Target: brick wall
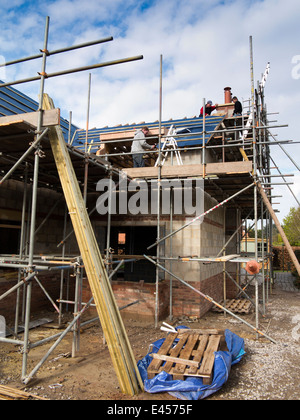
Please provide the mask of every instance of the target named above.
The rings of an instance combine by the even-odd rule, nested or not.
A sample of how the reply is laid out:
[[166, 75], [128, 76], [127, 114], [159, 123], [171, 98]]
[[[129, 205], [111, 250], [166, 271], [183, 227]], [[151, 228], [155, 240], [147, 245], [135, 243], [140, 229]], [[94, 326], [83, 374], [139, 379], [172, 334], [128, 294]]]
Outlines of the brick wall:
[[[211, 309], [212, 305], [210, 302], [177, 280], [173, 280], [173, 316], [194, 316], [201, 318], [205, 313]], [[191, 282], [191, 286], [217, 301], [221, 300], [223, 295], [223, 279], [222, 274], [218, 274], [205, 280], [194, 282], [196, 281]]]
[[[152, 283], [136, 282], [113, 281], [112, 288], [119, 308], [135, 301], [140, 300], [140, 302], [120, 311], [123, 318], [137, 318], [147, 320], [155, 320], [155, 297], [156, 285]], [[159, 301], [158, 316], [160, 320], [165, 319], [169, 313], [169, 285], [163, 280], [159, 285]], [[87, 279], [83, 279], [82, 298], [83, 302], [88, 302], [92, 295]], [[96, 307], [92, 307], [88, 310], [91, 315], [96, 315]]]
[[[118, 306], [121, 307], [137, 300], [142, 300], [137, 304], [133, 305], [121, 311], [122, 317], [138, 318], [148, 320], [154, 320], [155, 316], [155, 284], [129, 282], [119, 281], [114, 281], [112, 285], [113, 290]], [[177, 280], [173, 280], [173, 285], [172, 289], [173, 295], [173, 316], [195, 316], [199, 318], [203, 316], [211, 308], [212, 304], [192, 290]], [[203, 293], [208, 295], [219, 302], [223, 297], [223, 275], [219, 274], [199, 282], [192, 281], [191, 285]], [[167, 318], [169, 314], [169, 303], [170, 297], [168, 281], [162, 281], [159, 285], [159, 320], [163, 320]], [[92, 296], [87, 279], [83, 280], [83, 301], [87, 302]], [[91, 316], [96, 314], [95, 307], [88, 309]]]

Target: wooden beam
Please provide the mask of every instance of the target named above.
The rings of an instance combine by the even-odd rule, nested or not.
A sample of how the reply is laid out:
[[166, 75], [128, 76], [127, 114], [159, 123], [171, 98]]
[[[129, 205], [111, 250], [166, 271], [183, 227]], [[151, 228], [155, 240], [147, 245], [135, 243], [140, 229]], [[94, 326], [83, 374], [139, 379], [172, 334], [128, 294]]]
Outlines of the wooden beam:
[[[0, 117], [0, 127], [9, 125], [15, 123], [19, 123], [23, 122], [28, 124], [34, 127], [37, 127], [38, 121], [38, 116], [39, 112], [37, 111], [35, 112], [18, 114]], [[42, 126], [44, 127], [60, 125], [60, 109], [52, 109], [43, 112]]]
[[[98, 314], [100, 320], [120, 386], [122, 392], [131, 395], [137, 394], [140, 386], [143, 390], [143, 385], [121, 316], [116, 303], [112, 289], [87, 211], [77, 179], [60, 126], [56, 126], [49, 129], [49, 139], [66, 201], [83, 262]], [[49, 109], [54, 109], [53, 101], [45, 93], [43, 101], [44, 108]]]
[[[134, 136], [137, 131], [138, 130], [134, 130], [130, 129], [130, 130], [115, 131], [109, 132], [101, 132], [100, 135], [100, 139], [105, 142], [108, 141], [116, 140], [133, 139]], [[156, 136], [160, 135], [159, 134], [159, 128], [150, 128], [149, 135], [146, 137]], [[163, 135], [167, 134], [167, 131], [165, 127], [161, 127], [161, 134]]]
[[289, 254], [296, 269], [300, 277], [300, 265], [296, 256], [295, 255], [294, 251], [291, 246], [281, 225], [277, 217], [267, 196], [260, 182], [258, 182], [257, 185], [258, 189], [267, 208], [278, 230], [279, 234], [280, 234]]
[[[206, 175], [217, 175], [236, 174], [240, 174], [247, 173], [252, 171], [252, 161], [241, 161], [239, 162], [232, 162], [214, 163], [210, 163], [206, 164]], [[162, 178], [170, 178], [198, 176], [202, 176], [203, 172], [203, 164], [192, 164], [190, 165], [181, 165], [171, 166], [163, 165], [161, 173]], [[146, 167], [144, 168], [128, 168], [122, 169], [129, 177], [134, 178], [158, 178], [158, 167]]]
[[184, 366], [199, 367], [200, 363], [200, 362], [192, 360], [179, 358], [166, 355], [161, 355], [156, 353], [152, 353], [151, 355], [150, 353], [150, 357], [160, 360], [184, 365]]

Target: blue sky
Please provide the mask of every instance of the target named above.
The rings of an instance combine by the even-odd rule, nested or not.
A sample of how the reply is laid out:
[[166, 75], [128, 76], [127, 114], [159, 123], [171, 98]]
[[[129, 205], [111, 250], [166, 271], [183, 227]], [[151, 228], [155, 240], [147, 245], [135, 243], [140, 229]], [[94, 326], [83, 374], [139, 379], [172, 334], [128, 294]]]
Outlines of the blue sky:
[[[90, 127], [95, 127], [157, 120], [159, 115], [159, 59], [163, 55], [163, 119], [190, 117], [198, 115], [204, 97], [218, 103], [223, 103], [225, 86], [231, 86], [233, 92], [241, 99], [247, 99], [251, 96], [249, 53], [249, 36], [253, 35], [255, 81], [259, 80], [269, 60], [272, 65], [265, 89], [268, 111], [277, 115], [270, 115], [271, 124], [288, 124], [289, 128], [280, 128], [272, 130], [279, 140], [299, 140], [298, 123], [300, 111], [300, 68], [296, 68], [300, 60], [300, 24], [300, 0], [232, 0], [228, 1], [180, 0], [139, 1], [133, 0], [42, 0], [38, 1], [0, 0], [0, 55], [7, 61], [17, 58], [38, 53], [43, 44], [45, 17], [50, 15], [49, 50], [55, 49], [113, 35], [114, 41], [101, 45], [50, 57], [47, 63], [47, 72], [50, 72], [143, 54], [143, 60], [92, 71], [92, 83]], [[85, 128], [88, 80], [88, 72], [46, 80], [46, 91], [54, 100], [56, 106], [61, 108], [62, 115], [67, 118], [71, 110], [73, 115], [73, 123]], [[36, 75], [42, 65], [38, 60], [0, 70], [0, 78], [9, 81]], [[283, 173], [294, 174], [294, 190], [300, 200], [300, 176], [297, 170], [278, 146], [273, 146], [273, 157]], [[281, 199], [279, 219], [283, 218], [292, 206], [297, 204], [286, 187], [277, 186], [273, 194], [285, 196]], [[35, 82], [16, 86], [37, 100], [39, 84]], [[284, 146], [290, 155], [299, 162], [300, 144]]]

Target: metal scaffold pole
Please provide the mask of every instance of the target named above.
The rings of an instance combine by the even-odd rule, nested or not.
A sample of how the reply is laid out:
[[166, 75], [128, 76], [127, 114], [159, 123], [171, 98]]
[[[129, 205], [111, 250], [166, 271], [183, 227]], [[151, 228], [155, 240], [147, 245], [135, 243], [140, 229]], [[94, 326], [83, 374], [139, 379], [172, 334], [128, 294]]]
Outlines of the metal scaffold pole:
[[217, 302], [211, 297], [203, 293], [199, 290], [192, 286], [188, 283], [175, 274], [171, 272], [148, 256], [144, 255], [145, 258], [152, 263], [159, 266], [159, 268], [163, 270], [169, 274], [195, 292], [210, 302], [226, 312], [232, 316], [236, 318], [246, 325], [250, 327], [252, 329], [258, 334], [265, 337], [275, 344], [277, 343], [275, 340], [249, 323], [245, 320], [234, 313], [224, 306], [223, 306]]
[[255, 185], [256, 184], [252, 183], [223, 201], [205, 212], [196, 217], [176, 230], [165, 236], [157, 241], [151, 245], [147, 247], [147, 251], [148, 250], [152, 248], [162, 242], [189, 226], [199, 220], [204, 216], [215, 210], [220, 207], [227, 203], [231, 200], [244, 192]]
[[[29, 273], [33, 271], [33, 262], [35, 238], [36, 211], [37, 207], [37, 192], [38, 184], [39, 166], [40, 152], [41, 150], [38, 143], [34, 159], [34, 172], [32, 194], [31, 220], [30, 229], [29, 255], [28, 266], [28, 271]], [[39, 107], [38, 121], [36, 135], [38, 140], [41, 134], [42, 122], [43, 96], [44, 90], [44, 83], [46, 71], [46, 66], [47, 50], [49, 30], [49, 16], [46, 20], [44, 43], [41, 74], [40, 83]], [[25, 320], [24, 343], [24, 349], [22, 367], [22, 378], [26, 378], [27, 365], [27, 361], [29, 349], [29, 333], [30, 311], [31, 303], [32, 281], [27, 283], [26, 292], [26, 311]]]
[[[158, 169], [157, 190], [157, 241], [159, 241], [161, 233], [160, 232], [160, 220], [161, 188], [161, 169], [162, 165], [161, 160], [161, 139], [162, 135], [161, 132], [162, 110], [162, 78], [163, 58], [160, 54], [160, 74], [159, 97], [159, 133], [158, 154], [158, 158], [157, 165]], [[155, 326], [157, 329], [159, 318], [159, 289], [160, 271], [158, 265], [156, 268], [156, 283], [155, 306]], [[158, 262], [160, 255], [160, 246], [158, 245], [156, 250]]]
[[[58, 203], [55, 204], [37, 230], [36, 227], [40, 163], [40, 158], [45, 156], [40, 142], [50, 136], [51, 126], [59, 127], [61, 121], [59, 110], [54, 108], [49, 114], [43, 108], [45, 79], [92, 69], [96, 69], [143, 59], [142, 55], [115, 60], [108, 62], [46, 74], [46, 61], [48, 56], [113, 40], [112, 37], [73, 46], [48, 52], [48, 39], [50, 18], [46, 17], [46, 21], [43, 48], [40, 54], [2, 64], [9, 65], [42, 58], [41, 70], [38, 76], [6, 83], [1, 83], [0, 88], [33, 81], [40, 81], [39, 103], [37, 112], [26, 113], [26, 123], [36, 127], [34, 140], [30, 146], [2, 178], [0, 184], [1, 185], [14, 174], [24, 160], [27, 168], [27, 159], [34, 151], [34, 156], [32, 193], [29, 198], [28, 209], [29, 219], [26, 226], [25, 221], [26, 199], [27, 189], [24, 190], [20, 247], [19, 257], [10, 256], [10, 262], [2, 261], [1, 266], [19, 268], [19, 281], [15, 286], [1, 296], [0, 301], [14, 291], [18, 291], [16, 306], [15, 323], [15, 329], [18, 329], [19, 288], [24, 285], [23, 304], [25, 310], [24, 341], [1, 338], [3, 342], [23, 343], [22, 378], [23, 382], [27, 383], [37, 371], [43, 362], [55, 347], [54, 345], [31, 373], [27, 377], [27, 363], [29, 350], [43, 342], [30, 343], [29, 336], [29, 324], [31, 313], [32, 281], [35, 280], [59, 314], [59, 321], [61, 325], [61, 303], [59, 309], [37, 277], [39, 271], [61, 270], [60, 287], [60, 301], [62, 301], [63, 281], [63, 270], [74, 267], [73, 261], [65, 262], [66, 216], [65, 213], [63, 239], [60, 245], [64, 244], [61, 258], [62, 264], [51, 267], [45, 264], [37, 265], [41, 258], [34, 255], [36, 236], [37, 232], [47, 220]], [[101, 321], [105, 320], [106, 333], [110, 339], [108, 344], [122, 391], [132, 395], [138, 392], [143, 386], [136, 364], [132, 350], [110, 287], [104, 288], [99, 292], [104, 296], [101, 302], [108, 305], [108, 310], [102, 308]], [[79, 320], [82, 313], [81, 308], [81, 296], [78, 296], [78, 313], [73, 322], [61, 336], [63, 338]], [[103, 168], [107, 172], [109, 166], [89, 158], [90, 149], [86, 151], [86, 162], [92, 162], [94, 166]], [[85, 208], [87, 193], [87, 182], [88, 174], [85, 170], [83, 198], [84, 205], [77, 207], [81, 210]], [[76, 155], [76, 150], [70, 149], [65, 153], [65, 163], [70, 158], [70, 154]], [[96, 249], [96, 241], [90, 235], [88, 244], [91, 249]], [[90, 269], [91, 255], [85, 261], [85, 265]], [[75, 224], [75, 232], [78, 238], [79, 225]], [[99, 295], [97, 295], [96, 304], [99, 310]], [[24, 279], [21, 279], [21, 269], [25, 272]], [[120, 173], [111, 167], [111, 173]], [[82, 240], [84, 234], [80, 230], [79, 235]], [[88, 217], [84, 227], [89, 225]], [[96, 257], [101, 260], [100, 252]], [[70, 132], [68, 138], [70, 143], [71, 139]], [[62, 136], [59, 141], [65, 142]], [[27, 171], [24, 178], [27, 182]], [[48, 338], [47, 342], [51, 340], [54, 336]], [[75, 188], [79, 188], [75, 181]], [[88, 136], [88, 124], [86, 133]], [[98, 270], [100, 265], [96, 263]], [[87, 270], [91, 276], [91, 271]]]
[[[58, 126], [50, 130], [50, 141], [65, 197], [77, 240], [78, 244], [98, 313], [122, 392], [132, 395], [138, 393], [139, 387], [143, 390], [143, 384], [136, 363], [113, 293], [104, 265], [90, 220], [87, 213], [82, 196], [67, 148], [62, 133], [61, 128]], [[44, 105], [45, 109], [55, 108], [52, 100], [46, 95], [44, 95]]]
[[[253, 152], [253, 176], [255, 184], [254, 187], [254, 220], [255, 242], [255, 260], [258, 261], [258, 238], [257, 229], [258, 227], [257, 222], [258, 218], [257, 197], [257, 187], [256, 183], [257, 177], [257, 161], [256, 128], [256, 116], [255, 101], [254, 82], [253, 59], [253, 49], [252, 36], [250, 36], [250, 66], [251, 88], [251, 92], [252, 124], [253, 138], [252, 142]], [[255, 278], [255, 303], [256, 325], [257, 330], [259, 325], [258, 308], [259, 303], [258, 288], [258, 280], [256, 275]]]

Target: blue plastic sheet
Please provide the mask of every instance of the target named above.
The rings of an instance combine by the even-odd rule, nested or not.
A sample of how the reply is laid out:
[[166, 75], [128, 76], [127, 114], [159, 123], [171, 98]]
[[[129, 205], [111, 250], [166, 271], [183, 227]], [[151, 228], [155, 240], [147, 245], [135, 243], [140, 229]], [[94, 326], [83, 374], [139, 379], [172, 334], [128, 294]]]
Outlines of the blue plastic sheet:
[[[138, 368], [144, 383], [145, 391], [151, 393], [167, 392], [177, 398], [184, 400], [196, 400], [203, 399], [216, 392], [227, 382], [230, 372], [231, 366], [239, 362], [245, 353], [244, 348], [244, 340], [229, 330], [225, 330], [225, 340], [229, 351], [219, 351], [215, 352], [214, 371], [211, 385], [204, 385], [202, 378], [192, 377], [188, 377], [184, 380], [173, 380], [171, 375], [163, 371], [161, 372], [152, 379], [148, 379], [147, 369], [153, 358], [148, 354], [142, 360], [138, 362]], [[156, 353], [164, 342], [164, 338], [152, 343], [152, 348], [151, 353]]]

